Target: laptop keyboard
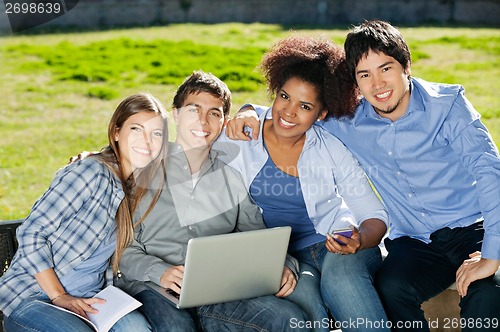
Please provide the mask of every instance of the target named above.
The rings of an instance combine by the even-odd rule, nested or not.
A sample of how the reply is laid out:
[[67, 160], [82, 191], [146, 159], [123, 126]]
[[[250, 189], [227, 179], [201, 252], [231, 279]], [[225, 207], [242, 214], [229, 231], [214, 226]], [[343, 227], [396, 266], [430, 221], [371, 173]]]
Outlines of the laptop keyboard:
[[165, 290], [168, 291], [166, 292], [178, 299], [180, 298], [180, 294], [179, 294], [176, 292], [170, 289]]

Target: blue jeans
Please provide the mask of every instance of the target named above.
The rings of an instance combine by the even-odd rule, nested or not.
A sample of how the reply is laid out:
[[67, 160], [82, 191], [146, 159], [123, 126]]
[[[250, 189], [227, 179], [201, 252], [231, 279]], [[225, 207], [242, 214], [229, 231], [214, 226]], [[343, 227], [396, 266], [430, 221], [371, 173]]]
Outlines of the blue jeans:
[[324, 241], [290, 253], [299, 260], [300, 265], [299, 280], [295, 291], [286, 298], [291, 301], [298, 304], [307, 314], [310, 320], [310, 326], [314, 327], [314, 331], [329, 331], [327, 308], [335, 319], [335, 328], [340, 328], [344, 331], [390, 331], [387, 327], [387, 318], [380, 299], [374, 285], [374, 275], [382, 262], [380, 249], [377, 247], [361, 250], [351, 255], [339, 255], [331, 253], [326, 249]]
[[[40, 294], [31, 297], [22, 301], [8, 317], [4, 317], [4, 326], [6, 332], [28, 331], [51, 332], [93, 332], [94, 330], [87, 325], [83, 320], [71, 314], [41, 303], [34, 301], [37, 300], [45, 302], [49, 302], [48, 296]], [[137, 311], [133, 311], [126, 315], [113, 325], [109, 332], [134, 332], [151, 331], [149, 324], [145, 318]]]
[[133, 296], [144, 305], [137, 309], [148, 319], [154, 332], [187, 332], [199, 330], [198, 325], [198, 319], [196, 315], [196, 310], [187, 309], [187, 310], [177, 309], [173, 303], [165, 299], [163, 296], [152, 290], [144, 290]]
[[[412, 331], [429, 331], [428, 323], [420, 307], [421, 303], [440, 293], [451, 285], [456, 280], [456, 272], [468, 255], [476, 251], [480, 251], [484, 234], [482, 222], [466, 227], [444, 228], [431, 234], [431, 242], [427, 244], [421, 241], [407, 237], [403, 237], [392, 240], [387, 239], [385, 242], [388, 254], [377, 274], [376, 283], [388, 315], [392, 322], [395, 331], [406, 329], [402, 328], [398, 329], [398, 325], [403, 326], [403, 322], [414, 325]], [[470, 284], [466, 296], [460, 299], [461, 317], [465, 323], [461, 331], [470, 331], [481, 330], [479, 323], [500, 318], [500, 273], [498, 272], [492, 276], [478, 280]], [[444, 323], [439, 321], [441, 329]]]
[[[199, 330], [219, 332], [224, 331], [267, 331], [271, 332], [280, 331], [290, 331], [291, 322], [295, 320], [304, 321], [306, 317], [303, 311], [296, 305], [290, 302], [272, 295], [243, 300], [203, 306], [190, 309], [178, 309], [169, 301], [162, 296], [151, 290], [146, 290], [137, 294], [135, 298], [142, 302], [143, 306], [139, 308], [148, 319], [155, 332], [166, 331], [186, 332]], [[297, 328], [296, 331], [309, 331], [305, 328]]]

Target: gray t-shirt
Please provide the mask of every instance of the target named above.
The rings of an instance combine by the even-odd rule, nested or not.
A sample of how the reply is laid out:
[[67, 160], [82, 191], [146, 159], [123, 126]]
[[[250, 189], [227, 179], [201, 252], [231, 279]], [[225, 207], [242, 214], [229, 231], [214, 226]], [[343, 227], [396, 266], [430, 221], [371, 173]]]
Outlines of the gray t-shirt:
[[[185, 155], [181, 146], [170, 142], [169, 155], [166, 161], [166, 182], [157, 203], [141, 224], [136, 227], [133, 242], [124, 252], [120, 262], [121, 280], [118, 284], [130, 293], [135, 294], [144, 289], [143, 284], [132, 281], [152, 281], [160, 285], [160, 279], [165, 270], [172, 266], [184, 264], [188, 241], [192, 238], [265, 228], [260, 211], [250, 198], [239, 173], [219, 160], [216, 151], [211, 152], [194, 181]], [[140, 203], [134, 219], [136, 221], [145, 213], [156, 191], [152, 189]]]

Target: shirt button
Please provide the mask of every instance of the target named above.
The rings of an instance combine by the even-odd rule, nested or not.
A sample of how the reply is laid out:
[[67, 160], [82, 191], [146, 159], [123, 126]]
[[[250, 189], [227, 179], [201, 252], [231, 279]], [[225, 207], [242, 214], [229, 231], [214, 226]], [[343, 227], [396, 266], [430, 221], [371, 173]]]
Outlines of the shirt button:
[[187, 166], [183, 166], [184, 169], [187, 169]]
[[193, 227], [192, 226], [188, 226], [189, 231], [190, 230], [193, 230]]
[[330, 199], [326, 202], [331, 203], [331, 200]]
[[427, 215], [425, 213], [421, 213], [421, 216], [424, 217]]
[[390, 151], [389, 150], [388, 155], [392, 155], [392, 151]]
[[408, 195], [408, 197], [412, 198], [410, 197], [414, 196], [410, 193]]

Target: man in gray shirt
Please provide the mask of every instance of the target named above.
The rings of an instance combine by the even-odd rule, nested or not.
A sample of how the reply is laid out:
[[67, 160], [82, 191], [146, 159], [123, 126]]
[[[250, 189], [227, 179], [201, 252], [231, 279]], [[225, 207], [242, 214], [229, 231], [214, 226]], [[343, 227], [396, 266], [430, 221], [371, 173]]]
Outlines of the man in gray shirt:
[[[177, 131], [176, 143], [169, 143], [169, 155], [156, 183], [164, 183], [160, 195], [153, 197], [156, 191], [152, 190], [140, 202], [134, 220], [136, 224], [133, 243], [124, 251], [120, 263], [123, 287], [144, 304], [140, 309], [148, 319], [155, 331], [193, 331], [200, 328], [216, 331], [249, 329], [263, 331], [284, 331], [290, 329], [290, 319], [305, 321], [305, 314], [294, 304], [281, 298], [290, 294], [296, 285], [297, 266], [289, 259], [284, 270], [281, 289], [277, 294], [244, 300], [204, 306], [190, 309], [178, 309], [161, 295], [143, 285], [143, 282], [150, 281], [180, 294], [184, 267], [185, 256], [189, 239], [198, 237], [265, 228], [259, 209], [251, 201], [239, 174], [217, 158], [217, 151], [211, 149], [212, 144], [220, 134], [229, 114], [231, 99], [229, 90], [225, 84], [213, 75], [201, 72], [193, 72], [178, 89], [173, 102], [173, 113]], [[152, 211], [146, 211], [152, 200], [157, 200]]]

